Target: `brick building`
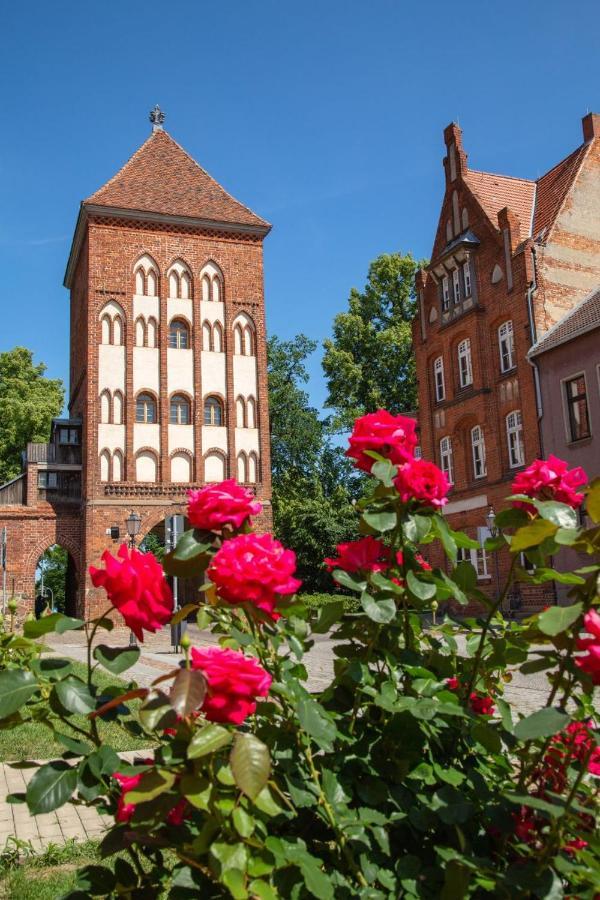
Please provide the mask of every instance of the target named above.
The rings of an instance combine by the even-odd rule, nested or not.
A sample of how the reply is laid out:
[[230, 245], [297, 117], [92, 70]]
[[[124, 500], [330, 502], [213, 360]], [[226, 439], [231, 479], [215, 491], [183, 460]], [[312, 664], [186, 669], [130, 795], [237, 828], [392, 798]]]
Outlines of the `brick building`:
[[[418, 310], [412, 327], [418, 380], [419, 415], [423, 456], [435, 460], [448, 474], [453, 486], [446, 512], [452, 525], [483, 541], [487, 535], [486, 516], [490, 508], [501, 510], [516, 472], [540, 454], [539, 385], [527, 352], [559, 319], [600, 283], [600, 116], [591, 113], [583, 119], [583, 144], [536, 181], [472, 170], [468, 165], [460, 128], [454, 123], [445, 128], [445, 191], [429, 266], [417, 275]], [[496, 592], [495, 567], [482, 550], [471, 553], [482, 588]], [[524, 604], [553, 600], [553, 588], [522, 588]], [[509, 558], [498, 559], [501, 580]]]
[[139, 540], [169, 516], [183, 512], [187, 488], [230, 477], [252, 486], [265, 505], [265, 525], [270, 517], [270, 468], [262, 244], [271, 226], [228, 194], [162, 129], [163, 114], [157, 109], [151, 114], [152, 134], [115, 176], [81, 204], [64, 281], [70, 291], [71, 329], [69, 419], [54, 422], [51, 443], [26, 448], [23, 475], [0, 489], [0, 529], [6, 525], [8, 535], [7, 584], [30, 605], [33, 601], [35, 570], [40, 554], [57, 542], [69, 552], [70, 611], [96, 611], [95, 593], [86, 572], [111, 542], [110, 529], [116, 525], [126, 537], [125, 520], [132, 509], [143, 518]]

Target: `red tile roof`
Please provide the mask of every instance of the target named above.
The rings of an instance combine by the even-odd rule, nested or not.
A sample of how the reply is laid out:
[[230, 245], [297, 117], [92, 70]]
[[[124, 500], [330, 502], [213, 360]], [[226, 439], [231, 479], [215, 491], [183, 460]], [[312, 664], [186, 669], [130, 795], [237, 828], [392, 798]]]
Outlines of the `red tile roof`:
[[528, 235], [530, 231], [536, 186], [534, 181], [502, 175], [468, 169], [464, 176], [465, 182], [477, 198], [494, 225], [498, 227], [497, 213], [504, 207], [509, 207], [518, 217], [520, 221], [523, 235]]
[[572, 185], [586, 152], [588, 145], [584, 144], [555, 166], [537, 181], [537, 188], [532, 236], [536, 238], [552, 226], [568, 191]]
[[568, 312], [538, 340], [529, 352], [529, 356], [536, 356], [572, 339], [579, 335], [600, 327], [600, 288], [596, 288], [592, 293], [587, 296]]
[[155, 131], [111, 180], [84, 201], [84, 205], [95, 205], [201, 219], [221, 223], [257, 226], [269, 228], [269, 224], [231, 196], [175, 142], [166, 131]]

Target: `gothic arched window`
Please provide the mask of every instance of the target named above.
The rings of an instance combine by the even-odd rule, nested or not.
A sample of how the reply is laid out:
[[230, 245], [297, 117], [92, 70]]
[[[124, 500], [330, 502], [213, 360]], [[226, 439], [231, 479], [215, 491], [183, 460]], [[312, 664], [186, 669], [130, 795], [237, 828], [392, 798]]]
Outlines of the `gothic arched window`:
[[190, 402], [184, 395], [176, 394], [171, 398], [170, 405], [170, 424], [186, 425], [190, 424], [191, 420]]
[[204, 425], [211, 426], [222, 426], [224, 423], [224, 414], [222, 401], [217, 396], [210, 396], [205, 399], [204, 406]]
[[136, 400], [136, 422], [139, 423], [154, 424], [157, 420], [156, 400], [149, 393], [140, 393]]
[[189, 329], [187, 323], [181, 319], [173, 319], [169, 325], [168, 342], [168, 347], [172, 349], [188, 349], [190, 345], [189, 334]]

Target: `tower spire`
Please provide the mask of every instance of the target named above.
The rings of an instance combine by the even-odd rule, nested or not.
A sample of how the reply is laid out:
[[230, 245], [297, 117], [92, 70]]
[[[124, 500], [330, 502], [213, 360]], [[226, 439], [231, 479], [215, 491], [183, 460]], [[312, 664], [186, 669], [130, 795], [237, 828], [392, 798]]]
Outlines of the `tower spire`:
[[163, 124], [165, 117], [165, 113], [159, 108], [158, 104], [150, 111], [149, 118], [152, 125], [152, 132], [154, 133], [159, 131], [163, 131]]

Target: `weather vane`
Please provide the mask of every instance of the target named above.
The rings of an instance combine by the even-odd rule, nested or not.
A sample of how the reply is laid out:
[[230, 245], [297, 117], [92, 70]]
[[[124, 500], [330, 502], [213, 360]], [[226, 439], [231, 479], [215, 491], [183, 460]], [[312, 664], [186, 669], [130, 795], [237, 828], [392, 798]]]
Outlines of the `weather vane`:
[[165, 114], [160, 108], [157, 104], [150, 112], [149, 119], [152, 124], [152, 132], [163, 131], [163, 123], [165, 119]]

